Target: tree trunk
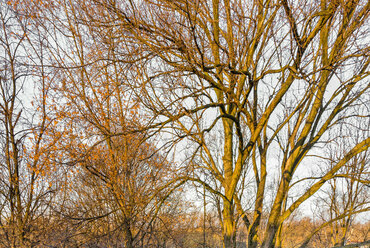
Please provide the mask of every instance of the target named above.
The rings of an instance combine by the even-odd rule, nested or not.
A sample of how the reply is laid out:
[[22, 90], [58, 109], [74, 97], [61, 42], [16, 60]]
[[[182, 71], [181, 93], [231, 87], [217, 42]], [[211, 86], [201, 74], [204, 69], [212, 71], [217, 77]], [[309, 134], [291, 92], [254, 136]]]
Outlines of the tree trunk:
[[125, 248], [131, 248], [135, 247], [133, 245], [133, 239], [131, 230], [129, 222], [129, 220], [125, 219], [124, 222], [124, 236]]
[[262, 248], [275, 248], [274, 241], [276, 234], [278, 230], [278, 225], [272, 224], [274, 225], [270, 225], [265, 234], [265, 236], [264, 241], [261, 247]]
[[223, 248], [231, 248], [233, 247], [234, 227], [234, 220], [233, 207], [232, 203], [225, 201], [224, 200], [223, 217]]
[[[255, 207], [254, 212], [253, 219], [252, 223], [248, 229], [247, 242], [247, 247], [250, 248], [256, 248], [258, 245], [258, 235], [257, 235], [261, 220], [262, 217], [263, 201], [265, 189], [266, 179], [267, 174], [266, 169], [266, 152], [262, 151], [264, 149], [260, 149], [260, 153], [261, 155], [260, 159], [261, 167], [261, 173], [259, 178], [258, 179], [258, 174], [256, 174], [257, 180], [257, 195], [255, 203]], [[253, 158], [257, 157], [256, 156], [254, 150]], [[254, 160], [253, 163], [257, 163]]]
[[233, 236], [235, 231], [234, 226], [234, 205], [233, 200], [234, 190], [231, 186], [232, 182], [234, 178], [233, 150], [233, 122], [229, 119], [224, 119], [223, 122], [225, 136], [224, 139], [224, 146], [223, 165], [225, 173], [225, 180], [224, 185], [226, 199], [224, 199], [223, 204], [223, 229], [222, 227], [223, 235], [223, 248], [229, 248], [233, 247]]

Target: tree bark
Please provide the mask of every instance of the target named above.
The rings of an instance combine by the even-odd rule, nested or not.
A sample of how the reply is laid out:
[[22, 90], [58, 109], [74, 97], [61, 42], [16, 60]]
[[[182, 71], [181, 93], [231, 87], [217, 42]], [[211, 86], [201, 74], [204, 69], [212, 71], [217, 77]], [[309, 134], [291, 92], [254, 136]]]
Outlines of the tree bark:
[[223, 205], [224, 205], [223, 214], [223, 248], [229, 248], [233, 247], [234, 227], [234, 222], [233, 205], [231, 202], [225, 201]]

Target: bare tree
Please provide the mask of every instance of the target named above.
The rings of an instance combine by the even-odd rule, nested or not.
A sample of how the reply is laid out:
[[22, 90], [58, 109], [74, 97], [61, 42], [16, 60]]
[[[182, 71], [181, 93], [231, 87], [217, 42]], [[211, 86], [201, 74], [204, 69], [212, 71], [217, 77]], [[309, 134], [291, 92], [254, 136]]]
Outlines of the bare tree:
[[47, 213], [50, 201], [53, 197], [58, 184], [51, 184], [54, 173], [52, 169], [52, 162], [49, 158], [56, 138], [48, 135], [48, 127], [54, 124], [53, 120], [49, 118], [47, 104], [47, 93], [49, 89], [49, 83], [52, 78], [49, 71], [42, 65], [45, 59], [41, 45], [43, 37], [34, 27], [34, 13], [32, 8], [25, 3], [15, 3], [0, 1], [0, 126], [0, 145], [1, 149], [0, 162], [0, 241], [2, 247], [32, 247], [43, 242], [45, 234], [49, 227], [50, 217]]
[[85, 16], [76, 2], [58, 1], [58, 5], [51, 6], [49, 10], [42, 13], [44, 30], [48, 36], [45, 46], [51, 58], [49, 67], [54, 68], [56, 77], [53, 83], [50, 95], [54, 102], [53, 116], [60, 121], [53, 129], [54, 134], [61, 137], [58, 142], [59, 147], [57, 161], [63, 166], [70, 169], [68, 182], [64, 187], [71, 192], [63, 201], [55, 203], [55, 209], [72, 223], [80, 224], [81, 229], [74, 233], [82, 238], [76, 239], [79, 244], [125, 245], [125, 247], [145, 247], [152, 244], [156, 238], [159, 217], [164, 214], [161, 209], [171, 199], [170, 195], [177, 192], [186, 180], [177, 178], [177, 170], [164, 151], [158, 151], [157, 141], [148, 136], [145, 131], [139, 132], [146, 117], [142, 110], [140, 103], [134, 96], [125, 82], [131, 80], [134, 74], [130, 65], [115, 62], [120, 51], [121, 44], [116, 40], [115, 29], [110, 30], [84, 22]]
[[[195, 169], [207, 169], [221, 186], [221, 190], [217, 190], [196, 176], [187, 179], [200, 182], [212, 192], [222, 196], [222, 229], [225, 247], [234, 247], [235, 211], [241, 216], [246, 216], [242, 201], [236, 192], [243, 183], [243, 171], [252, 163], [256, 190], [255, 194], [249, 197], [255, 201], [253, 219], [243, 218], [248, 231], [248, 247], [256, 247], [262, 209], [267, 207], [269, 215], [262, 247], [273, 247], [280, 242], [277, 234], [283, 223], [300, 205], [317, 191], [356, 155], [368, 149], [370, 140], [366, 137], [354, 144], [332, 168], [324, 173], [303, 191], [295, 191], [303, 179], [295, 177], [297, 171], [306, 165], [309, 156], [321, 154], [317, 146], [330, 142], [329, 132], [342, 118], [349, 122], [357, 113], [341, 115], [344, 109], [353, 109], [364, 101], [369, 89], [365, 79], [368, 75], [368, 45], [366, 41], [369, 4], [364, 1], [306, 1], [300, 2], [276, 1], [144, 1], [122, 3], [96, 0], [84, 4], [90, 25], [111, 30], [119, 26], [116, 36], [122, 48], [114, 61], [132, 64], [137, 75], [128, 84], [152, 117], [145, 126], [154, 132], [170, 133], [173, 141], [178, 141], [182, 144], [189, 142], [187, 149], [195, 155], [188, 158], [188, 164]], [[270, 193], [273, 201], [270, 207], [264, 205], [268, 174], [278, 176], [276, 185]], [[216, 135], [222, 136], [222, 157], [215, 153], [211, 143]], [[275, 149], [281, 154], [277, 174], [272, 172], [276, 167], [271, 163]], [[287, 200], [293, 192], [297, 196]]]
[[[368, 185], [370, 184], [368, 167], [369, 161], [369, 153], [366, 151], [354, 157], [349, 162], [339, 170], [337, 176], [328, 182], [318, 195], [316, 201], [318, 207], [314, 209], [321, 224], [306, 238], [300, 247], [305, 247], [313, 236], [325, 228], [326, 230], [330, 229], [330, 235], [327, 235], [332, 246], [344, 246], [347, 241], [355, 219], [358, 214], [368, 212], [370, 208]], [[329, 169], [333, 167], [351, 145], [350, 143], [355, 143], [364, 136], [369, 136], [369, 130], [358, 127], [359, 122], [352, 121], [350, 126], [346, 128], [340, 128], [341, 138], [328, 147], [329, 159], [327, 162]], [[342, 137], [346, 137], [344, 140]]]

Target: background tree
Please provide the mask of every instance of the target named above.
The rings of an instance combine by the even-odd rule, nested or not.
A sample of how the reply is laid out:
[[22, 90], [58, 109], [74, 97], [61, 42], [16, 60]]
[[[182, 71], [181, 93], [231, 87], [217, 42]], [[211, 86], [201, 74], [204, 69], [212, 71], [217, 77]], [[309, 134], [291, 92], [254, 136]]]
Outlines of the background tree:
[[42, 244], [51, 222], [51, 217], [49, 213], [49, 202], [53, 199], [58, 185], [51, 183], [55, 175], [50, 157], [56, 138], [48, 135], [48, 127], [54, 124], [54, 120], [48, 118], [47, 95], [52, 78], [51, 71], [46, 69], [43, 65], [45, 59], [41, 43], [43, 37], [35, 27], [34, 16], [34, 10], [25, 3], [14, 4], [10, 2], [0, 1], [0, 126], [0, 212], [0, 241], [2, 247], [30, 247]]
[[[58, 156], [58, 162], [63, 166], [70, 168], [68, 183], [64, 187], [72, 192], [63, 202], [56, 202], [55, 210], [81, 226], [78, 232], [81, 239], [77, 240], [78, 244], [100, 243], [106, 245], [119, 245], [124, 243], [126, 247], [145, 247], [151, 244], [161, 230], [156, 230], [159, 214], [164, 214], [160, 209], [180, 187], [185, 180], [177, 180], [178, 171], [174, 163], [167, 158], [165, 151], [158, 151], [156, 140], [150, 138], [142, 129], [141, 123], [147, 118], [141, 111], [141, 105], [128, 89], [125, 82], [133, 77], [131, 65], [115, 62], [122, 45], [115, 40], [115, 29], [109, 30], [83, 22], [85, 15], [75, 2], [61, 1], [54, 5], [42, 16], [49, 21], [44, 23], [44, 30], [48, 35], [47, 45], [49, 54], [52, 58], [51, 62], [57, 76], [53, 83], [53, 89], [50, 93], [54, 102], [54, 116], [61, 121], [53, 130], [56, 136], [60, 136]], [[114, 237], [113, 241], [106, 238]]]
[[[355, 222], [355, 218], [360, 214], [369, 211], [370, 204], [368, 198], [369, 173], [367, 164], [369, 164], [369, 155], [367, 150], [361, 154], [354, 157], [343, 167], [338, 172], [337, 177], [329, 181], [327, 185], [321, 191], [315, 201], [317, 206], [314, 210], [318, 218], [322, 224], [314, 229], [302, 244], [301, 247], [307, 245], [311, 238], [323, 228], [330, 233], [328, 242], [333, 246], [344, 246], [349, 239], [350, 233]], [[342, 157], [350, 145], [363, 137], [369, 136], [368, 133], [369, 130], [358, 127], [358, 122], [352, 122], [348, 129], [340, 128], [341, 137], [347, 137], [346, 139], [340, 138], [329, 147], [328, 153], [331, 154], [327, 163], [330, 169], [336, 163], [337, 159]]]

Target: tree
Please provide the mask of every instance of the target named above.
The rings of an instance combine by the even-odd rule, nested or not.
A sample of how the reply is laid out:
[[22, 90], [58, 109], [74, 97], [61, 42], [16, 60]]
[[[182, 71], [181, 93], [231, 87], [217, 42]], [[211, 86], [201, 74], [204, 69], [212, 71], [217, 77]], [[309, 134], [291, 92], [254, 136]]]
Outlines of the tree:
[[[356, 216], [361, 213], [370, 211], [370, 205], [367, 187], [370, 182], [368, 176], [369, 175], [367, 164], [369, 164], [369, 153], [366, 151], [359, 155], [355, 156], [344, 166], [338, 172], [337, 177], [330, 180], [317, 197], [316, 201], [319, 208], [315, 209], [318, 218], [322, 224], [317, 227], [310, 233], [300, 247], [305, 247], [313, 236], [324, 228], [331, 230], [329, 235], [331, 246], [343, 246], [348, 242], [349, 235], [355, 221]], [[344, 139], [340, 138], [329, 147], [328, 154], [330, 154], [328, 164], [329, 168], [336, 164], [337, 160], [340, 159], [351, 144], [356, 142], [363, 137], [369, 136], [367, 130], [357, 126], [359, 123], [352, 122], [348, 130], [341, 128], [340, 131], [342, 137], [347, 137]], [[352, 130], [355, 126], [357, 131]]]
[[[61, 121], [53, 129], [54, 134], [60, 138], [57, 144], [59, 149], [55, 156], [59, 165], [69, 169], [69, 178], [64, 187], [71, 192], [65, 200], [55, 203], [55, 209], [73, 223], [81, 224], [82, 231], [76, 233], [83, 237], [78, 243], [100, 242], [104, 245], [119, 245], [123, 244], [127, 247], [144, 247], [151, 243], [156, 237], [155, 233], [158, 219], [161, 213], [161, 208], [171, 199], [170, 195], [178, 192], [185, 181], [176, 179], [179, 172], [173, 162], [168, 159], [165, 152], [159, 151], [155, 141], [145, 132], [139, 132], [146, 117], [141, 111], [141, 105], [124, 83], [132, 78], [132, 69], [129, 65], [115, 62], [120, 44], [116, 43], [114, 30], [101, 29], [83, 22], [84, 14], [73, 2], [59, 0], [58, 5], [53, 5], [42, 13], [44, 31], [48, 36], [45, 45], [51, 58], [50, 65], [55, 70], [56, 78], [53, 83], [50, 95], [53, 100], [53, 116]], [[114, 237], [111, 241], [108, 237]]]
[[55, 141], [55, 137], [50, 137], [47, 128], [55, 122], [48, 117], [47, 94], [51, 78], [50, 71], [43, 66], [44, 58], [40, 43], [43, 38], [34, 25], [33, 19], [34, 13], [32, 8], [23, 9], [29, 5], [25, 3], [14, 4], [10, 2], [0, 1], [0, 125], [0, 213], [0, 241], [2, 247], [31, 247], [41, 243], [44, 236], [49, 227], [50, 217], [46, 213], [49, 208], [48, 204], [55, 195], [57, 184], [50, 184], [55, 174], [51, 168], [52, 162], [49, 158]]
[[[344, 166], [351, 158], [368, 149], [370, 140], [365, 138], [356, 143], [332, 168], [324, 173], [302, 192], [297, 189], [298, 180], [296, 173], [305, 167], [309, 156], [321, 154], [317, 146], [331, 142], [328, 133], [342, 119], [349, 121], [357, 116], [355, 107], [362, 102], [369, 89], [366, 79], [369, 65], [366, 22], [369, 14], [369, 4], [365, 1], [306, 1], [302, 2], [276, 1], [144, 1], [119, 3], [114, 1], [100, 1], [96, 0], [81, 4], [90, 27], [99, 27], [99, 30], [114, 31], [113, 44], [121, 44], [113, 61], [132, 66], [135, 76], [127, 82], [141, 104], [152, 117], [145, 127], [155, 133], [171, 133], [171, 139], [189, 144], [188, 149], [195, 155], [189, 157], [188, 165], [197, 168], [207, 169], [221, 186], [221, 191], [216, 190], [196, 176], [187, 179], [199, 182], [212, 192], [222, 196], [222, 229], [225, 248], [234, 246], [235, 210], [243, 217], [248, 233], [248, 247], [256, 247], [259, 227], [266, 194], [267, 172], [273, 170], [272, 151], [278, 150], [281, 158], [277, 172], [277, 183], [271, 192], [272, 200], [262, 248], [279, 246], [279, 230], [291, 213], [316, 192]], [[253, 168], [256, 191], [253, 196], [247, 196], [255, 201], [253, 217], [249, 220], [244, 212], [242, 199], [238, 198], [237, 189], [243, 184], [242, 173], [250, 164]], [[212, 140], [217, 135], [222, 137], [222, 159], [212, 149]], [[350, 109], [353, 113], [342, 115], [344, 109]], [[288, 201], [289, 197], [293, 192], [297, 196]]]

